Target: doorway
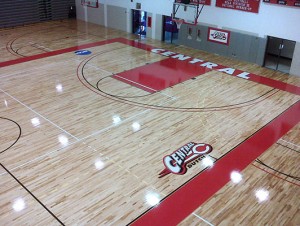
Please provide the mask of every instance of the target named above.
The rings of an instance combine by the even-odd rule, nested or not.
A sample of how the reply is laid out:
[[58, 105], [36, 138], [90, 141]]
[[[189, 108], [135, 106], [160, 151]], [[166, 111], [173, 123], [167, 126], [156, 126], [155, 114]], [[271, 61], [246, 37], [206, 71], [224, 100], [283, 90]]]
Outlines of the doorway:
[[178, 35], [179, 31], [176, 24], [172, 19], [172, 17], [168, 16], [163, 16], [163, 38], [162, 40], [167, 43], [170, 43], [177, 44], [178, 40]]
[[146, 37], [147, 25], [146, 20], [147, 16], [147, 12], [139, 10], [134, 10], [133, 8], [132, 13], [132, 33], [140, 36], [140, 38], [144, 38]]
[[269, 36], [268, 35], [266, 54], [265, 53], [264, 67], [280, 71], [284, 73], [289, 73], [292, 61], [294, 51], [296, 43], [295, 41]]

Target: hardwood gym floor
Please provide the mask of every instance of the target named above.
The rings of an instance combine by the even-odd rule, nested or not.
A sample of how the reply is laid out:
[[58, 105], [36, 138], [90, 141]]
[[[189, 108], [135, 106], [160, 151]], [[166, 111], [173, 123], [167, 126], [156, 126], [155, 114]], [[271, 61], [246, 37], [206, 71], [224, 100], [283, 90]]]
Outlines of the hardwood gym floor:
[[73, 20], [64, 20], [4, 29], [0, 29], [0, 123], [1, 127], [0, 134], [0, 225], [232, 225], [300, 225], [300, 174], [300, 78], [291, 76], [252, 64], [231, 59], [182, 46], [176, 46], [149, 39], [139, 40], [136, 36], [96, 25]]

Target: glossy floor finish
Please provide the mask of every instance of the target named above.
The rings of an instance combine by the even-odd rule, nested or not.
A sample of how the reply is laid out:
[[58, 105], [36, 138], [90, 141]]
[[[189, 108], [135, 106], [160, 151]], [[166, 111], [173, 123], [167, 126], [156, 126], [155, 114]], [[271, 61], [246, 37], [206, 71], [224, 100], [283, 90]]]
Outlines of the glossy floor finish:
[[[230, 59], [181, 46], [171, 45], [152, 40], [140, 40], [126, 33], [78, 21], [69, 20], [44, 23], [0, 30], [0, 164], [0, 225], [229, 225], [300, 225], [300, 165], [300, 79], [251, 64]], [[87, 50], [78, 54], [77, 50]]]

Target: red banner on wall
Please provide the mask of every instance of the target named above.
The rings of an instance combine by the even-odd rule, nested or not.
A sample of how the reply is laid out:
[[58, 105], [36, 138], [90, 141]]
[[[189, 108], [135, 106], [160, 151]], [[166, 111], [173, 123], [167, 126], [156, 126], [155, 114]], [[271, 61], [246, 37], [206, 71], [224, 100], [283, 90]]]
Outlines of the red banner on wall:
[[[190, 0], [190, 3], [188, 4], [197, 4], [211, 5], [211, 0], [199, 0], [199, 3], [198, 2], [198, 0]], [[185, 1], [180, 0], [176, 0], [176, 3], [182, 3]]]
[[268, 3], [277, 4], [291, 6], [300, 7], [300, 0], [264, 0], [262, 1]]
[[233, 9], [238, 10], [249, 12], [258, 13], [259, 9], [260, 0], [216, 0], [216, 5], [217, 7]]

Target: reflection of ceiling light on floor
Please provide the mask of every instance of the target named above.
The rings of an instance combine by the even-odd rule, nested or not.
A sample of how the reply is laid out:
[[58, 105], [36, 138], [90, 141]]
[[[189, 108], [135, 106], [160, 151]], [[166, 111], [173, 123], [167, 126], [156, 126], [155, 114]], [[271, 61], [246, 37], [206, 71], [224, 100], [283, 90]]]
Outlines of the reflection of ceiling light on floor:
[[67, 146], [69, 143], [68, 138], [64, 135], [59, 135], [58, 139], [59, 141], [63, 146]]
[[212, 167], [214, 164], [213, 159], [208, 156], [206, 157], [202, 160], [202, 162], [203, 166], [208, 167]]
[[141, 126], [138, 122], [134, 122], [132, 125], [133, 131], [136, 132], [140, 130]]
[[36, 117], [32, 119], [31, 118], [31, 122], [34, 127], [36, 127], [40, 125], [40, 121], [39, 118]]
[[25, 202], [22, 198], [18, 198], [18, 200], [17, 198], [13, 204], [13, 208], [16, 212], [23, 211], [21, 210], [25, 209]]
[[5, 106], [8, 107], [8, 103], [7, 100], [4, 100]]
[[231, 180], [232, 182], [237, 184], [238, 183], [242, 181], [242, 176], [239, 172], [235, 171], [233, 171], [230, 175]]
[[112, 120], [113, 118], [113, 124], [115, 124], [115, 125], [120, 123], [122, 121], [120, 117], [121, 116], [116, 115], [114, 116], [113, 116]]
[[264, 189], [260, 189], [256, 191], [255, 195], [259, 202], [262, 202], [267, 200], [269, 196], [269, 191], [268, 191]]
[[103, 169], [104, 167], [104, 162], [101, 160], [96, 160], [94, 166], [95, 164], [96, 169], [99, 170]]
[[146, 200], [149, 205], [153, 206], [158, 204], [160, 200], [159, 195], [156, 193], [153, 192], [149, 193], [145, 196]]
[[63, 87], [62, 84], [57, 84], [56, 87], [57, 92], [60, 93], [63, 91]]

